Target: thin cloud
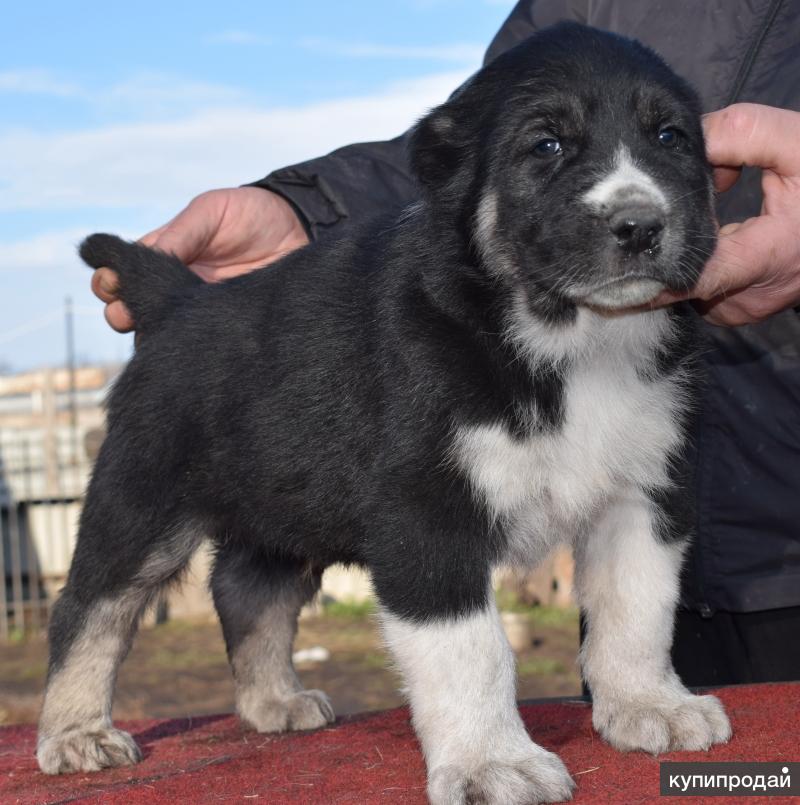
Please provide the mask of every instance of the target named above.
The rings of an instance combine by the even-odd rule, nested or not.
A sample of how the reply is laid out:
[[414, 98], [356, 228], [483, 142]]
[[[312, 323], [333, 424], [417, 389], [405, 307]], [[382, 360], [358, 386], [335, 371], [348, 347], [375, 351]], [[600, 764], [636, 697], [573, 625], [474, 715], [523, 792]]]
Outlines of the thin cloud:
[[57, 78], [48, 70], [36, 68], [25, 68], [0, 71], [0, 93], [41, 94], [63, 97], [74, 97], [83, 94], [83, 90], [77, 85]]
[[[458, 0], [410, 0], [412, 5], [417, 8], [424, 9], [430, 9], [457, 5]], [[516, 4], [518, 0], [483, 0], [484, 5], [493, 6], [505, 7], [511, 10]]]
[[72, 228], [42, 233], [20, 240], [0, 243], [0, 273], [8, 273], [15, 270], [26, 271], [60, 270], [64, 265], [65, 259], [71, 262], [75, 251], [75, 246], [86, 233], [86, 228]]
[[[98, 310], [95, 316], [80, 317], [75, 323], [79, 350], [95, 360], [127, 358], [131, 343], [110, 330], [101, 316], [101, 305], [90, 295], [87, 271], [77, 258], [75, 246], [86, 233], [100, 229], [135, 238], [170, 218], [195, 195], [212, 187], [233, 186], [259, 178], [275, 168], [323, 153], [350, 142], [389, 138], [403, 131], [431, 107], [444, 100], [470, 73], [462, 69], [389, 85], [375, 94], [291, 107], [272, 108], [207, 106], [174, 120], [96, 126], [81, 131], [41, 133], [31, 130], [0, 134], [0, 211], [27, 211], [42, 222], [41, 233], [25, 239], [0, 238], [0, 274], [3, 286], [16, 288], [15, 294], [0, 295], [0, 319], [4, 333], [28, 327], [30, 321], [62, 303], [64, 295], [71, 295], [77, 305]], [[59, 323], [53, 323], [50, 330], [27, 332], [0, 348], [0, 359], [10, 359], [17, 368], [61, 361]], [[57, 226], [62, 210], [71, 210], [70, 220], [83, 222], [68, 229]]]
[[239, 88], [217, 83], [186, 80], [176, 76], [155, 72], [137, 74], [131, 78], [91, 95], [90, 101], [98, 109], [104, 111], [128, 110], [140, 118], [150, 115], [167, 115], [174, 117], [201, 108], [212, 106], [240, 105], [249, 100], [249, 93]]
[[267, 45], [273, 42], [272, 38], [258, 33], [237, 29], [233, 29], [210, 35], [205, 41], [216, 44], [249, 45]]
[[249, 99], [248, 93], [239, 88], [217, 83], [188, 80], [180, 76], [159, 72], [142, 72], [116, 84], [96, 89], [56, 78], [52, 73], [44, 69], [34, 68], [0, 72], [0, 94], [9, 93], [46, 95], [70, 99], [100, 114], [121, 113], [140, 118], [156, 115], [176, 116], [194, 109], [216, 105], [241, 104]]
[[299, 41], [301, 46], [312, 51], [354, 58], [367, 58], [438, 61], [474, 65], [480, 65], [483, 56], [484, 46], [468, 43], [426, 46], [392, 45], [373, 43], [348, 43], [316, 38], [306, 38]]
[[87, 226], [52, 231], [9, 242], [0, 242], [0, 279], [5, 287], [14, 287], [14, 294], [0, 295], [0, 362], [17, 369], [60, 364], [64, 359], [64, 298], [70, 296], [74, 302], [73, 310], [77, 315], [73, 324], [79, 354], [87, 358], [105, 362], [124, 360], [129, 356], [132, 344], [129, 336], [121, 337], [106, 326], [102, 313], [102, 306], [89, 291], [90, 273], [77, 257], [76, 246], [86, 234], [96, 228], [89, 225], [87, 216]]
[[315, 103], [306, 106], [264, 109], [247, 106], [221, 108], [212, 104], [176, 120], [110, 125], [75, 132], [43, 133], [17, 130], [0, 136], [0, 210], [52, 210], [104, 206], [127, 208], [139, 206], [173, 212], [195, 194], [211, 187], [234, 185], [259, 178], [273, 168], [314, 156], [350, 142], [392, 137], [406, 129], [430, 107], [442, 101], [469, 75], [461, 70], [393, 84], [375, 95]]

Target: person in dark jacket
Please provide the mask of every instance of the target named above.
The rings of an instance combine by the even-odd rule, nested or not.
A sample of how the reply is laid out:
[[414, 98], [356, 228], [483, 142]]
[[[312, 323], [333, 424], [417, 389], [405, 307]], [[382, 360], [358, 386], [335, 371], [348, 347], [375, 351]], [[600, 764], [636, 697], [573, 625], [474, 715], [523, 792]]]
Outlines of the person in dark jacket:
[[[800, 342], [800, 158], [796, 155], [800, 132], [800, 52], [795, 32], [800, 29], [800, 0], [625, 2], [604, 0], [520, 0], [485, 54], [487, 62], [539, 29], [567, 18], [636, 38], [655, 49], [699, 91], [705, 108], [709, 158], [718, 167], [720, 246], [691, 296], [708, 323], [705, 328], [707, 381], [695, 440], [697, 528], [693, 551], [688, 557], [674, 644], [674, 665], [687, 685], [800, 679]], [[218, 280], [261, 266], [312, 240], [341, 233], [347, 226], [379, 211], [399, 210], [415, 200], [418, 192], [407, 162], [404, 135], [388, 142], [351, 145], [323, 157], [275, 171], [249, 187], [212, 191], [198, 197], [171, 222], [142, 238], [145, 243], [176, 254], [206, 279]], [[92, 280], [95, 293], [107, 303], [106, 318], [118, 330], [132, 329], [133, 323], [115, 293], [115, 278], [109, 271], [97, 271]]]

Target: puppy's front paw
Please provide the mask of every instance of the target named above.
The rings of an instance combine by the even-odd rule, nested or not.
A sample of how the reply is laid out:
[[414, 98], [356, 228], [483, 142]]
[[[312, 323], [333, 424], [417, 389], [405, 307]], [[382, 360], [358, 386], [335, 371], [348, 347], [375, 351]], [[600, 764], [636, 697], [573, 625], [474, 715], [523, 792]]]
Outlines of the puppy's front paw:
[[335, 714], [330, 701], [325, 693], [319, 690], [303, 690], [285, 699], [264, 700], [256, 704], [241, 708], [240, 713], [241, 717], [259, 732], [279, 732], [314, 729], [324, 726], [335, 721]]
[[727, 742], [731, 736], [731, 726], [720, 701], [714, 696], [696, 696], [688, 694], [677, 699], [670, 697], [661, 702], [651, 700], [623, 702], [611, 707], [596, 707], [593, 716], [594, 726], [611, 745], [622, 751], [643, 750], [655, 755], [672, 750], [696, 751], [709, 749], [714, 744]]
[[562, 761], [555, 754], [541, 750], [521, 759], [489, 762], [468, 773], [454, 766], [444, 766], [430, 772], [428, 785], [428, 796], [432, 805], [533, 805], [571, 800], [575, 785]]
[[114, 728], [104, 728], [88, 731], [75, 730], [49, 737], [40, 737], [37, 748], [37, 760], [42, 771], [47, 774], [56, 774], [80, 771], [95, 771], [105, 768], [133, 765], [141, 760], [142, 755], [137, 745], [128, 733]]

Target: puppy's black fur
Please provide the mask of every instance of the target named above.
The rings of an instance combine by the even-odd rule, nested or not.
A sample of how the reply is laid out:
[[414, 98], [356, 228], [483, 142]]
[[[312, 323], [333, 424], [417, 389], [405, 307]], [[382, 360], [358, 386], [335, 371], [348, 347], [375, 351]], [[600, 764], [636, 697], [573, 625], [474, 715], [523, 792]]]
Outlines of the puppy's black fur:
[[[509, 523], [491, 516], [452, 456], [456, 430], [499, 424], [518, 442], [564, 428], [571, 356], [527, 358], [511, 330], [520, 301], [531, 319], [551, 328], [570, 327], [595, 288], [630, 277], [681, 290], [694, 284], [714, 238], [710, 185], [696, 97], [654, 54], [636, 43], [574, 25], [561, 25], [502, 55], [418, 124], [411, 142], [411, 161], [423, 189], [423, 200], [397, 220], [376, 220], [333, 244], [313, 244], [270, 267], [217, 285], [204, 285], [177, 260], [107, 235], [91, 236], [80, 249], [90, 267], [111, 266], [120, 276], [121, 296], [133, 313], [140, 337], [136, 353], [112, 392], [108, 413], [109, 430], [91, 481], [69, 580], [51, 625], [51, 677], [61, 668], [92, 607], [138, 588], [156, 589], [182, 570], [194, 545], [187, 532], [208, 535], [219, 548], [217, 561], [248, 585], [257, 568], [315, 577], [332, 562], [357, 563], [370, 569], [381, 605], [394, 616], [421, 624], [466, 614], [486, 607], [491, 568], [503, 559], [509, 547]], [[578, 203], [608, 170], [610, 156], [621, 147], [672, 200], [665, 236], [645, 251], [631, 250], [609, 232], [609, 211]], [[690, 318], [672, 314], [668, 338], [642, 346], [643, 383], [657, 383], [691, 361], [693, 337]], [[683, 500], [660, 489], [650, 492], [669, 523], [682, 526]], [[234, 625], [226, 626], [229, 648], [243, 639]], [[661, 538], [683, 537], [662, 524]]]
[[[604, 120], [589, 116], [604, 98], [624, 91], [635, 145], [648, 150], [665, 120], [686, 130], [686, 155], [661, 149], [664, 177], [701, 191], [707, 186], [695, 95], [643, 47], [632, 49], [612, 35], [599, 39], [576, 26], [563, 25], [558, 36], [507, 52], [419, 125], [412, 143], [412, 162], [427, 193], [425, 208], [396, 221], [376, 221], [356, 236], [331, 246], [314, 244], [267, 269], [217, 285], [204, 285], [176, 260], [104, 235], [86, 239], [80, 254], [90, 266], [110, 265], [121, 275], [121, 295], [136, 319], [142, 343], [109, 401], [109, 436], [97, 464], [81, 544], [98, 549], [80, 586], [86, 594], [124, 584], [147, 554], [147, 546], [189, 516], [206, 525], [212, 537], [323, 566], [340, 561], [364, 563], [372, 570], [381, 600], [399, 614], [420, 617], [453, 613], [483, 601], [485, 573], [502, 551], [502, 534], [486, 532], [483, 515], [445, 461], [453, 424], [503, 421], [519, 433], [527, 431], [517, 412], [535, 398], [542, 413], [534, 428], [557, 428], [562, 414], [562, 368], [548, 364], [531, 373], [505, 337], [510, 288], [490, 271], [474, 248], [474, 215], [488, 175], [497, 175], [509, 197], [507, 218], [500, 221], [531, 305], [549, 319], [575, 316], [576, 304], [554, 292], [548, 267], [567, 245], [587, 273], [598, 271], [596, 241], [580, 236], [584, 221], [562, 219], [572, 199], [594, 182], [593, 159], [609, 152]], [[564, 166], [540, 168], [531, 154], [541, 124], [529, 119], [554, 114], [577, 150]], [[678, 290], [691, 286], [699, 273], [708, 244], [689, 237], [681, 266], [665, 266], [665, 284]], [[597, 76], [595, 53], [581, 60], [587, 36], [611, 64], [625, 48], [613, 74]], [[102, 522], [95, 536], [89, 525], [93, 500], [107, 499], [115, 534]], [[684, 205], [702, 235], [714, 234], [695, 206], [705, 200], [699, 193]], [[566, 80], [593, 96], [588, 104], [563, 92]], [[447, 551], [431, 551], [447, 533]], [[640, 126], [639, 106], [651, 127]]]

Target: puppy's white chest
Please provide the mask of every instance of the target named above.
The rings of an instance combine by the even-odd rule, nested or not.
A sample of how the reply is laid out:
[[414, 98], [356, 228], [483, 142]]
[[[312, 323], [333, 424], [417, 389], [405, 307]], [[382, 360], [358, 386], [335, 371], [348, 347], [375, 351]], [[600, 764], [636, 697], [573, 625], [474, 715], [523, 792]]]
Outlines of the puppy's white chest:
[[486, 507], [491, 518], [504, 522], [518, 550], [527, 543], [539, 545], [572, 537], [615, 491], [628, 487], [658, 487], [667, 483], [667, 456], [679, 445], [680, 433], [677, 422], [681, 406], [680, 385], [674, 380], [642, 380], [632, 364], [606, 354], [575, 366], [565, 381], [561, 425], [517, 439], [500, 423], [461, 428], [454, 441], [458, 464], [469, 478], [474, 492]]

